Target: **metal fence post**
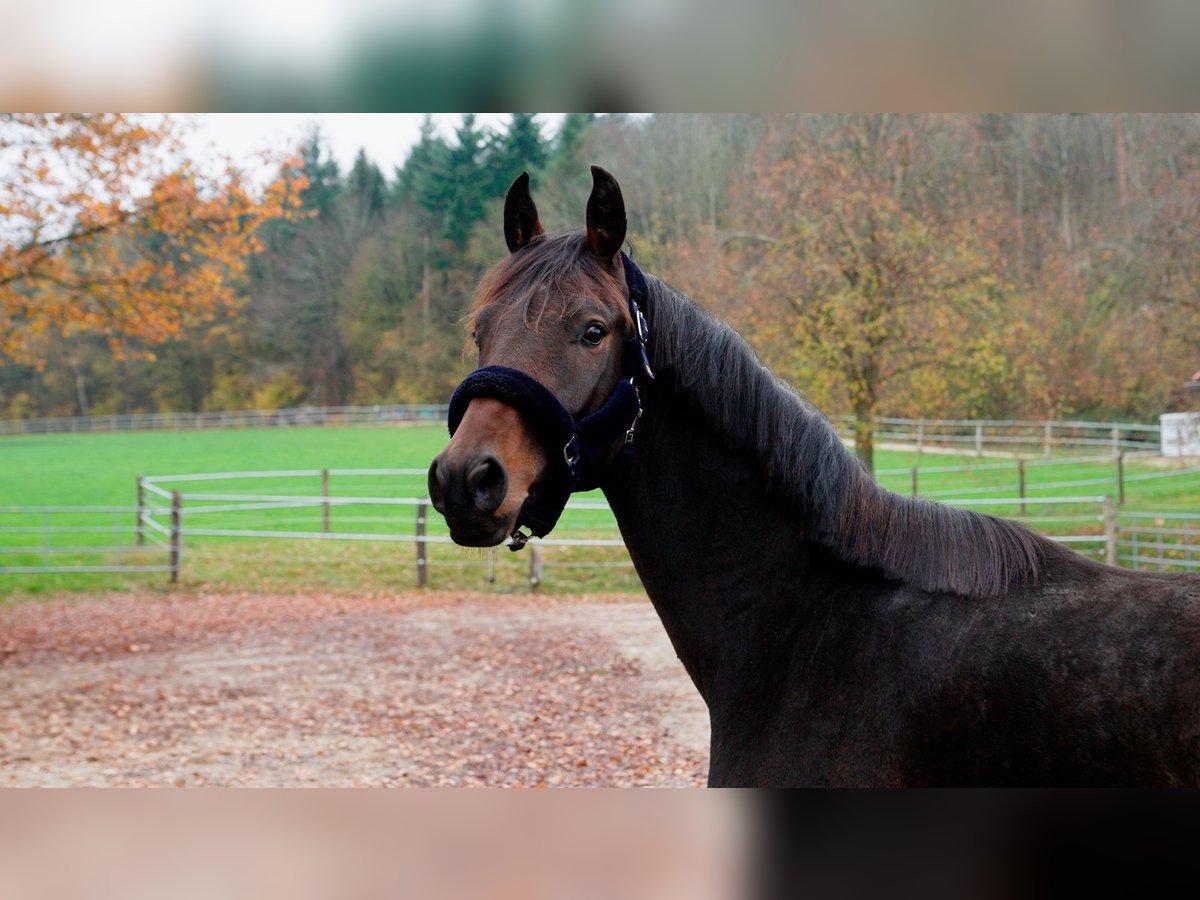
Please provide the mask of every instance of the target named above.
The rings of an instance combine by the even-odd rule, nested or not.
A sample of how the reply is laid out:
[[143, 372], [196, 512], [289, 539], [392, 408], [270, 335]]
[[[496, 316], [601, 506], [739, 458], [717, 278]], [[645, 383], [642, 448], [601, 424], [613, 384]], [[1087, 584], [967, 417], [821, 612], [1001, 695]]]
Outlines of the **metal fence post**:
[[1114, 567], [1117, 563], [1117, 531], [1113, 500], [1112, 495], [1106, 495], [1103, 502], [1103, 510], [1106, 564]]
[[181, 493], [177, 490], [172, 492], [170, 540], [170, 580], [172, 584], [177, 583], [181, 566], [181, 506], [182, 502]]
[[144, 506], [144, 491], [143, 476], [139, 473], [136, 479], [136, 512], [135, 535], [135, 542], [137, 546], [144, 546], [144, 528], [143, 524]]
[[329, 492], [329, 469], [322, 469], [321, 476], [322, 515], [322, 532], [327, 534], [330, 530], [330, 515]]
[[426, 587], [427, 579], [427, 559], [425, 538], [426, 534], [426, 516], [427, 504], [423, 502], [417, 504], [416, 533], [416, 543], [417, 587]]

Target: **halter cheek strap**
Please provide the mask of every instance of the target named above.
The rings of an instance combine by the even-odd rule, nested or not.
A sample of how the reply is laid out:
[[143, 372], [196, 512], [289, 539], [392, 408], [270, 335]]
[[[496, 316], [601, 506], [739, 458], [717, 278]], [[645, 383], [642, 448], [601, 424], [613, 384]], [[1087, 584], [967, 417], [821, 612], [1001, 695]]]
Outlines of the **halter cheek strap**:
[[504, 366], [486, 366], [472, 372], [456, 389], [449, 403], [448, 425], [451, 436], [457, 430], [472, 398], [493, 397], [518, 410], [527, 426], [547, 451], [548, 469], [522, 507], [509, 549], [518, 550], [529, 539], [518, 530], [525, 525], [534, 536], [542, 537], [554, 528], [572, 492], [597, 488], [602, 472], [597, 457], [624, 437], [625, 449], [632, 449], [635, 429], [642, 410], [635, 377], [653, 378], [646, 345], [650, 330], [641, 308], [649, 298], [644, 275], [626, 255], [622, 254], [635, 335], [624, 343], [622, 377], [605, 403], [594, 413], [576, 420], [547, 387], [522, 371]]

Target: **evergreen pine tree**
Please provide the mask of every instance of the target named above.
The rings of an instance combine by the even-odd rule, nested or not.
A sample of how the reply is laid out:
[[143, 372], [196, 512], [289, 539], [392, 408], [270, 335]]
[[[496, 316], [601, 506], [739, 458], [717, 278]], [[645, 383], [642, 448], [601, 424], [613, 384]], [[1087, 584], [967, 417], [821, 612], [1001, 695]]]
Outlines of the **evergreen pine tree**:
[[484, 202], [488, 193], [483, 162], [483, 146], [488, 134], [477, 126], [475, 114], [464, 114], [455, 135], [455, 144], [450, 149], [447, 157], [446, 184], [448, 195], [445, 206], [446, 214], [442, 224], [441, 237], [460, 250], [465, 248], [474, 225], [484, 217]]
[[446, 142], [438, 135], [431, 115], [426, 114], [421, 127], [420, 137], [412, 149], [403, 167], [397, 167], [395, 196], [397, 200], [410, 202], [427, 212], [436, 214], [442, 211], [449, 195], [448, 182], [448, 170], [450, 149]]
[[370, 216], [378, 216], [383, 210], [386, 187], [385, 180], [380, 170], [367, 156], [364, 149], [360, 148], [347, 178], [347, 189], [353, 194], [360, 209]]
[[576, 165], [575, 155], [577, 151], [582, 137], [597, 118], [595, 113], [568, 113], [564, 118], [554, 139], [549, 154], [549, 164], [556, 169], [565, 169]]
[[488, 167], [493, 174], [491, 192], [494, 197], [502, 197], [513, 180], [524, 170], [535, 174], [540, 172], [546, 163], [548, 156], [547, 142], [541, 132], [541, 128], [532, 113], [514, 113], [505, 132], [496, 136], [488, 160]]
[[327, 215], [331, 210], [340, 192], [340, 172], [337, 164], [328, 151], [319, 128], [314, 126], [310, 130], [301, 149], [302, 170], [309, 184], [301, 193], [303, 208], [316, 211], [321, 216]]

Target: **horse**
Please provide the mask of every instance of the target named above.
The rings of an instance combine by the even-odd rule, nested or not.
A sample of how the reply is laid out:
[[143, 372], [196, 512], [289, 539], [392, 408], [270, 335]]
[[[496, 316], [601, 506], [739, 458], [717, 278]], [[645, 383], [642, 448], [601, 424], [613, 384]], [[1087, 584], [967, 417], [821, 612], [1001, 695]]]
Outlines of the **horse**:
[[1200, 784], [1200, 577], [1129, 571], [1099, 564], [1012, 521], [890, 492], [874, 481], [819, 410], [769, 370], [738, 332], [636, 265], [624, 251], [627, 213], [614, 176], [596, 166], [582, 230], [546, 233], [523, 173], [505, 198], [504, 231], [509, 253], [481, 278], [467, 321], [481, 364], [459, 387], [450, 402], [450, 441], [429, 467], [429, 497], [463, 546], [519, 545], [552, 529], [571, 491], [599, 486], [606, 496], [644, 588], [711, 717], [709, 786], [1168, 786]]

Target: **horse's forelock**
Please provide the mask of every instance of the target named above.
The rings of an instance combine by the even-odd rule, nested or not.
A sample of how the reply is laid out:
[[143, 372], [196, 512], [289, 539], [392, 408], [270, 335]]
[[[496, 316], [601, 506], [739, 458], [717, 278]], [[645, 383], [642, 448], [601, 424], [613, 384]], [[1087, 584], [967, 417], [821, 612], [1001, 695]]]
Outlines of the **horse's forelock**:
[[485, 309], [496, 309], [502, 323], [519, 314], [523, 326], [535, 329], [547, 314], [565, 317], [572, 316], [590, 296], [618, 311], [627, 326], [632, 322], [620, 283], [586, 248], [582, 230], [537, 237], [528, 246], [502, 259], [483, 276], [475, 292], [468, 316], [468, 330], [473, 331], [480, 315]]

